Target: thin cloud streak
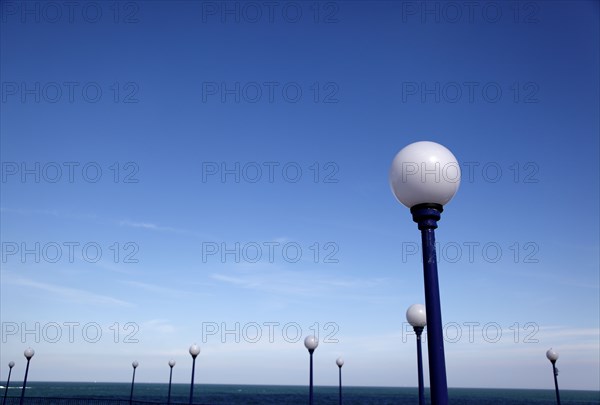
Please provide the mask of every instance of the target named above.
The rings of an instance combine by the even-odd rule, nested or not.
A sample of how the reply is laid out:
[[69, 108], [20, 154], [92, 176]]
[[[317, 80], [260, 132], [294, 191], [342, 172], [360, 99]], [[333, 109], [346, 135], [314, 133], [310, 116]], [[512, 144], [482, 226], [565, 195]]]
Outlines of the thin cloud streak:
[[11, 213], [22, 215], [46, 215], [58, 217], [60, 215], [58, 211], [56, 210], [44, 210], [36, 209], [32, 210], [22, 209], [15, 209], [3, 207], [0, 207], [0, 212], [3, 213]]
[[93, 304], [131, 307], [133, 304], [113, 297], [97, 294], [86, 290], [64, 287], [46, 283], [37, 282], [27, 279], [18, 279], [14, 280], [3, 280], [5, 283], [37, 289], [51, 293], [56, 295], [63, 299], [76, 302], [79, 304], [84, 303]]
[[237, 272], [232, 275], [227, 275], [219, 273], [213, 273], [209, 277], [213, 280], [233, 285], [241, 288], [278, 294], [302, 296], [311, 296], [326, 295], [341, 289], [360, 290], [351, 296], [361, 300], [373, 298], [381, 299], [381, 295], [375, 297], [365, 296], [363, 292], [365, 288], [388, 284], [390, 281], [382, 278], [368, 279], [328, 277], [305, 271], [268, 270], [256, 268], [253, 273]]
[[155, 223], [149, 222], [139, 222], [128, 220], [121, 220], [117, 222], [119, 226], [133, 228], [142, 229], [152, 231], [173, 233], [185, 235], [189, 235], [211, 239], [215, 239], [213, 235], [209, 235], [190, 230], [172, 227], [166, 226], [162, 226]]
[[4, 207], [0, 207], [0, 213], [13, 214], [28, 216], [39, 215], [65, 219], [80, 220], [98, 220], [97, 216], [94, 214], [88, 214], [66, 213], [57, 210], [37, 209], [16, 209]]
[[175, 289], [147, 283], [136, 281], [124, 280], [119, 282], [120, 283], [149, 292], [160, 294], [172, 297], [177, 297], [179, 298], [183, 295], [189, 295], [188, 291], [179, 290]]

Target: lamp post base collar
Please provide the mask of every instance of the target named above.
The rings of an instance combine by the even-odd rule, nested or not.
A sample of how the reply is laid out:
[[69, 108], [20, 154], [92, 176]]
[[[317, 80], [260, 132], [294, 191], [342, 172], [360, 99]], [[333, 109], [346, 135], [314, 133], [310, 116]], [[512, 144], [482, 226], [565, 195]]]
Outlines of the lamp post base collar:
[[417, 339], [420, 339], [423, 331], [424, 329], [424, 327], [414, 326], [413, 329], [417, 337]]
[[441, 213], [443, 212], [443, 206], [439, 204], [431, 203], [425, 203], [421, 204], [418, 204], [410, 208], [413, 217], [413, 221], [417, 223], [419, 230], [428, 229], [437, 229], [437, 221], [439, 221], [441, 217]]

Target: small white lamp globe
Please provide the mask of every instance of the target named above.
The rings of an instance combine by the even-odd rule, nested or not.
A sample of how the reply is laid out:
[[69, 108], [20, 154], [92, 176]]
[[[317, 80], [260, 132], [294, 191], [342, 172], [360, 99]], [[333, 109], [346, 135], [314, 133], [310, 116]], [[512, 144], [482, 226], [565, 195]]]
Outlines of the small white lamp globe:
[[35, 352], [32, 348], [29, 348], [24, 351], [24, 356], [29, 360], [34, 356]]
[[313, 350], [317, 348], [318, 344], [318, 340], [314, 335], [310, 335], [305, 338], [304, 343], [305, 347], [309, 350]]
[[555, 362], [559, 357], [559, 356], [558, 352], [557, 352], [551, 348], [546, 352], [546, 356], [551, 362]]
[[176, 362], [175, 360], [169, 360], [168, 364], [171, 368], [175, 366]]
[[338, 357], [336, 360], [336, 363], [338, 367], [342, 367], [344, 365], [344, 361], [342, 357]]
[[421, 304], [412, 304], [408, 309], [406, 313], [406, 318], [410, 325], [414, 327], [426, 327], [426, 313], [425, 306]]
[[200, 347], [196, 344], [194, 344], [190, 346], [189, 351], [190, 355], [194, 358], [200, 353]]

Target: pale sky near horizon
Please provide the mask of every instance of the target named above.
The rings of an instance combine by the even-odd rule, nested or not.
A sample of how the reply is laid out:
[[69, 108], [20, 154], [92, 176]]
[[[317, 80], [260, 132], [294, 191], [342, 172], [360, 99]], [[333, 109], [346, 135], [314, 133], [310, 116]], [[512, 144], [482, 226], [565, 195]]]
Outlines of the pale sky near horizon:
[[424, 302], [420, 235], [408, 209], [394, 199], [387, 180], [393, 155], [409, 143], [426, 139], [446, 145], [459, 160], [463, 177], [457, 195], [445, 208], [436, 234], [448, 380], [450, 387], [553, 388], [552, 369], [544, 354], [551, 346], [559, 352], [560, 388], [600, 390], [599, 132], [599, 2], [292, 1], [148, 1], [2, 2], [0, 37], [1, 113], [0, 178], [1, 297], [0, 383], [6, 380], [9, 360], [17, 362], [11, 379], [20, 380], [25, 367], [24, 349], [35, 348], [29, 376], [31, 381], [130, 381], [132, 360], [140, 361], [136, 381], [166, 382], [169, 358], [175, 359], [174, 382], [188, 382], [191, 364], [188, 348], [194, 342], [202, 348], [196, 364], [196, 383], [306, 384], [308, 359], [303, 337], [316, 332], [321, 341], [315, 353], [315, 384], [334, 385], [337, 381], [336, 357], [345, 357], [344, 378], [347, 385], [416, 386], [415, 342], [404, 316], [409, 305]]

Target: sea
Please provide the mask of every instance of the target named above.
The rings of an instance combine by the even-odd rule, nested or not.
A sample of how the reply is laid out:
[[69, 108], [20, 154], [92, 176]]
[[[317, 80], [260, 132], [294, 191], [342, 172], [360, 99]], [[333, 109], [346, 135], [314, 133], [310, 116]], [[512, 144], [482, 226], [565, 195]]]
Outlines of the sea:
[[[46, 405], [53, 404], [76, 405], [129, 404], [131, 389], [131, 383], [41, 382], [27, 382], [24, 404], [35, 404]], [[250, 404], [304, 405], [308, 403], [308, 386], [252, 385], [217, 385], [195, 384], [193, 398], [194, 404], [225, 404], [229, 405]], [[449, 388], [449, 403], [455, 405], [495, 405], [556, 404], [555, 390], [512, 389]], [[344, 405], [385, 405], [418, 404], [418, 392], [416, 388], [380, 387], [366, 387], [346, 386], [342, 392]], [[167, 404], [168, 384], [150, 383], [135, 383], [134, 388], [132, 405], [155, 404]], [[590, 404], [600, 404], [600, 391], [588, 391], [560, 390], [561, 405]], [[333, 405], [339, 403], [339, 391], [337, 386], [315, 386], [314, 391], [314, 405]], [[0, 396], [8, 395], [3, 405], [19, 405], [22, 388], [20, 382], [11, 383], [7, 391], [4, 386], [0, 386]], [[190, 384], [172, 384], [171, 404], [189, 404]], [[430, 404], [429, 394], [426, 389], [426, 403]], [[69, 400], [63, 398], [79, 398]]]

